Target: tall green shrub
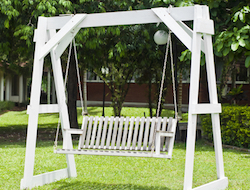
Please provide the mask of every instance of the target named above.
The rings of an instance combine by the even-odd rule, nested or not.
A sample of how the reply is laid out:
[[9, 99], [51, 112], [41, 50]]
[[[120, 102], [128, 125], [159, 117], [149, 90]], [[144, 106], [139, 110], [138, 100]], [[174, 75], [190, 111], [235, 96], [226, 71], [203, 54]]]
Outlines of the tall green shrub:
[[14, 107], [15, 103], [14, 102], [6, 101], [0, 101], [0, 112], [5, 110], [12, 109]]
[[[250, 148], [250, 107], [246, 106], [223, 105], [222, 108], [222, 112], [220, 115], [221, 127], [222, 143], [239, 147], [248, 148]], [[209, 141], [213, 140], [211, 119], [210, 115], [202, 115], [201, 118], [201, 122], [202, 126], [203, 134]]]

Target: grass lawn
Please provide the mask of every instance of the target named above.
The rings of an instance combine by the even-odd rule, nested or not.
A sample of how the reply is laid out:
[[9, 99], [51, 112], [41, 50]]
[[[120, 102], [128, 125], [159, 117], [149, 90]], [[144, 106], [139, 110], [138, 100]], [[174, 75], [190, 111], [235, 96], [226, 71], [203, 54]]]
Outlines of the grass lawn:
[[[172, 160], [165, 159], [149, 158], [119, 157], [103, 156], [75, 155], [78, 176], [77, 178], [64, 179], [54, 183], [35, 188], [33, 189], [46, 189], [50, 190], [71, 189], [140, 189], [149, 190], [153, 189], [168, 190], [178, 190], [183, 188], [185, 161], [185, 142], [176, 142], [174, 148]], [[0, 115], [0, 189], [13, 190], [19, 189], [20, 185], [20, 181], [23, 176], [24, 167], [25, 147], [26, 129], [28, 121], [28, 116], [25, 111], [11, 111]], [[39, 118], [38, 136], [34, 174], [38, 174], [64, 168], [66, 167], [66, 162], [65, 155], [58, 155], [53, 153], [53, 144], [58, 118], [58, 114], [41, 114]], [[229, 179], [229, 189], [242, 190], [250, 190], [250, 153], [229, 149], [224, 149], [225, 174]], [[194, 171], [194, 187], [198, 186], [216, 179], [216, 174], [215, 157], [213, 147], [206, 145], [205, 141], [199, 140], [196, 144]], [[145, 115], [148, 116], [148, 109], [144, 108], [123, 108], [122, 116], [137, 116], [141, 117]], [[89, 110], [90, 115], [96, 115], [101, 116], [102, 112], [102, 108], [92, 107]], [[112, 108], [105, 108], [105, 115], [112, 115]], [[164, 109], [163, 115], [174, 114]], [[79, 116], [79, 124], [83, 119]], [[74, 141], [75, 145], [78, 142]]]

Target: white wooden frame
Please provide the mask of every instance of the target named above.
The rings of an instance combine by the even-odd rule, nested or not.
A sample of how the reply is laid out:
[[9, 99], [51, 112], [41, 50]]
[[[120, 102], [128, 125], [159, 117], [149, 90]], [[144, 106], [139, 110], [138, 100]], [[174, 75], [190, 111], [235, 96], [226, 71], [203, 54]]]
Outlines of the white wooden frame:
[[[33, 187], [50, 183], [63, 178], [77, 176], [74, 158], [73, 155], [66, 154], [68, 168], [34, 176], [33, 177], [36, 142], [38, 117], [39, 113], [44, 113], [59, 112], [63, 129], [70, 129], [67, 107], [65, 101], [65, 97], [60, 57], [61, 55], [77, 33], [80, 28], [105, 26], [138, 24], [155, 23], [163, 22], [179, 39], [192, 53], [190, 81], [188, 127], [185, 170], [184, 185], [184, 190], [191, 190], [192, 188], [196, 125], [197, 121], [197, 114], [206, 113], [211, 114], [214, 139], [214, 143], [216, 159], [217, 175], [218, 180], [209, 183], [195, 188], [196, 190], [225, 189], [228, 185], [228, 179], [224, 174], [224, 169], [221, 137], [219, 115], [221, 111], [221, 106], [218, 102], [215, 75], [212, 41], [211, 35], [214, 34], [214, 29], [213, 22], [209, 17], [209, 10], [207, 6], [202, 6], [196, 5], [191, 7], [173, 8], [157, 8], [146, 10], [118, 12], [90, 14], [78, 14], [70, 16], [58, 17], [39, 17], [38, 22], [38, 27], [35, 33], [34, 40], [36, 43], [34, 60], [33, 75], [30, 104], [28, 108], [29, 118], [27, 137], [25, 162], [24, 177], [21, 181], [21, 189]], [[57, 95], [58, 105], [40, 105], [41, 84], [43, 68], [44, 58], [50, 52]], [[200, 73], [200, 55], [201, 51], [205, 52], [210, 104], [198, 104], [199, 77]], [[70, 134], [63, 133], [64, 138], [63, 143], [65, 147], [72, 148], [72, 140]], [[193, 30], [186, 26], [183, 21], [193, 21], [194, 25]]]

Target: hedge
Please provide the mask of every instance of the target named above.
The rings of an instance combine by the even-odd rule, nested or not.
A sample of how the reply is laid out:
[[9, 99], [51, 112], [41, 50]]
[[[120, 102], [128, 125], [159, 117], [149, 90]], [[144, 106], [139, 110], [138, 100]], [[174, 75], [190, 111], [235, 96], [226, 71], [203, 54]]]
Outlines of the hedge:
[[1, 111], [12, 109], [15, 105], [15, 103], [10, 101], [0, 101], [0, 112], [3, 112]]
[[[245, 148], [250, 148], [250, 107], [246, 106], [241, 106], [223, 105], [222, 108], [222, 112], [220, 115], [221, 129], [222, 143], [224, 144]], [[213, 140], [211, 119], [210, 115], [202, 115], [201, 118], [201, 122], [203, 134], [204, 137], [211, 141]]]

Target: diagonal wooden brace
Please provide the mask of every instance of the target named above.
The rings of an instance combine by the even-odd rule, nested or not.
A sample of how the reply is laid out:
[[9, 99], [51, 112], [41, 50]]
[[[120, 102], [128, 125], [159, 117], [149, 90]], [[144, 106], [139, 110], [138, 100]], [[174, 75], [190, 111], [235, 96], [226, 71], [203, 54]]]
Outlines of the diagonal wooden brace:
[[172, 16], [168, 13], [168, 9], [166, 8], [153, 8], [154, 13], [163, 21], [166, 25], [180, 40], [191, 52], [192, 50], [192, 39], [190, 35], [180, 26]]
[[64, 40], [67, 35], [68, 34], [72, 32], [75, 34], [74, 29], [78, 28], [77, 27], [87, 15], [85, 14], [77, 14], [62, 27], [47, 43], [42, 47], [41, 52], [39, 56], [39, 60], [40, 60], [46, 56], [57, 44], [58, 46], [60, 42]]

